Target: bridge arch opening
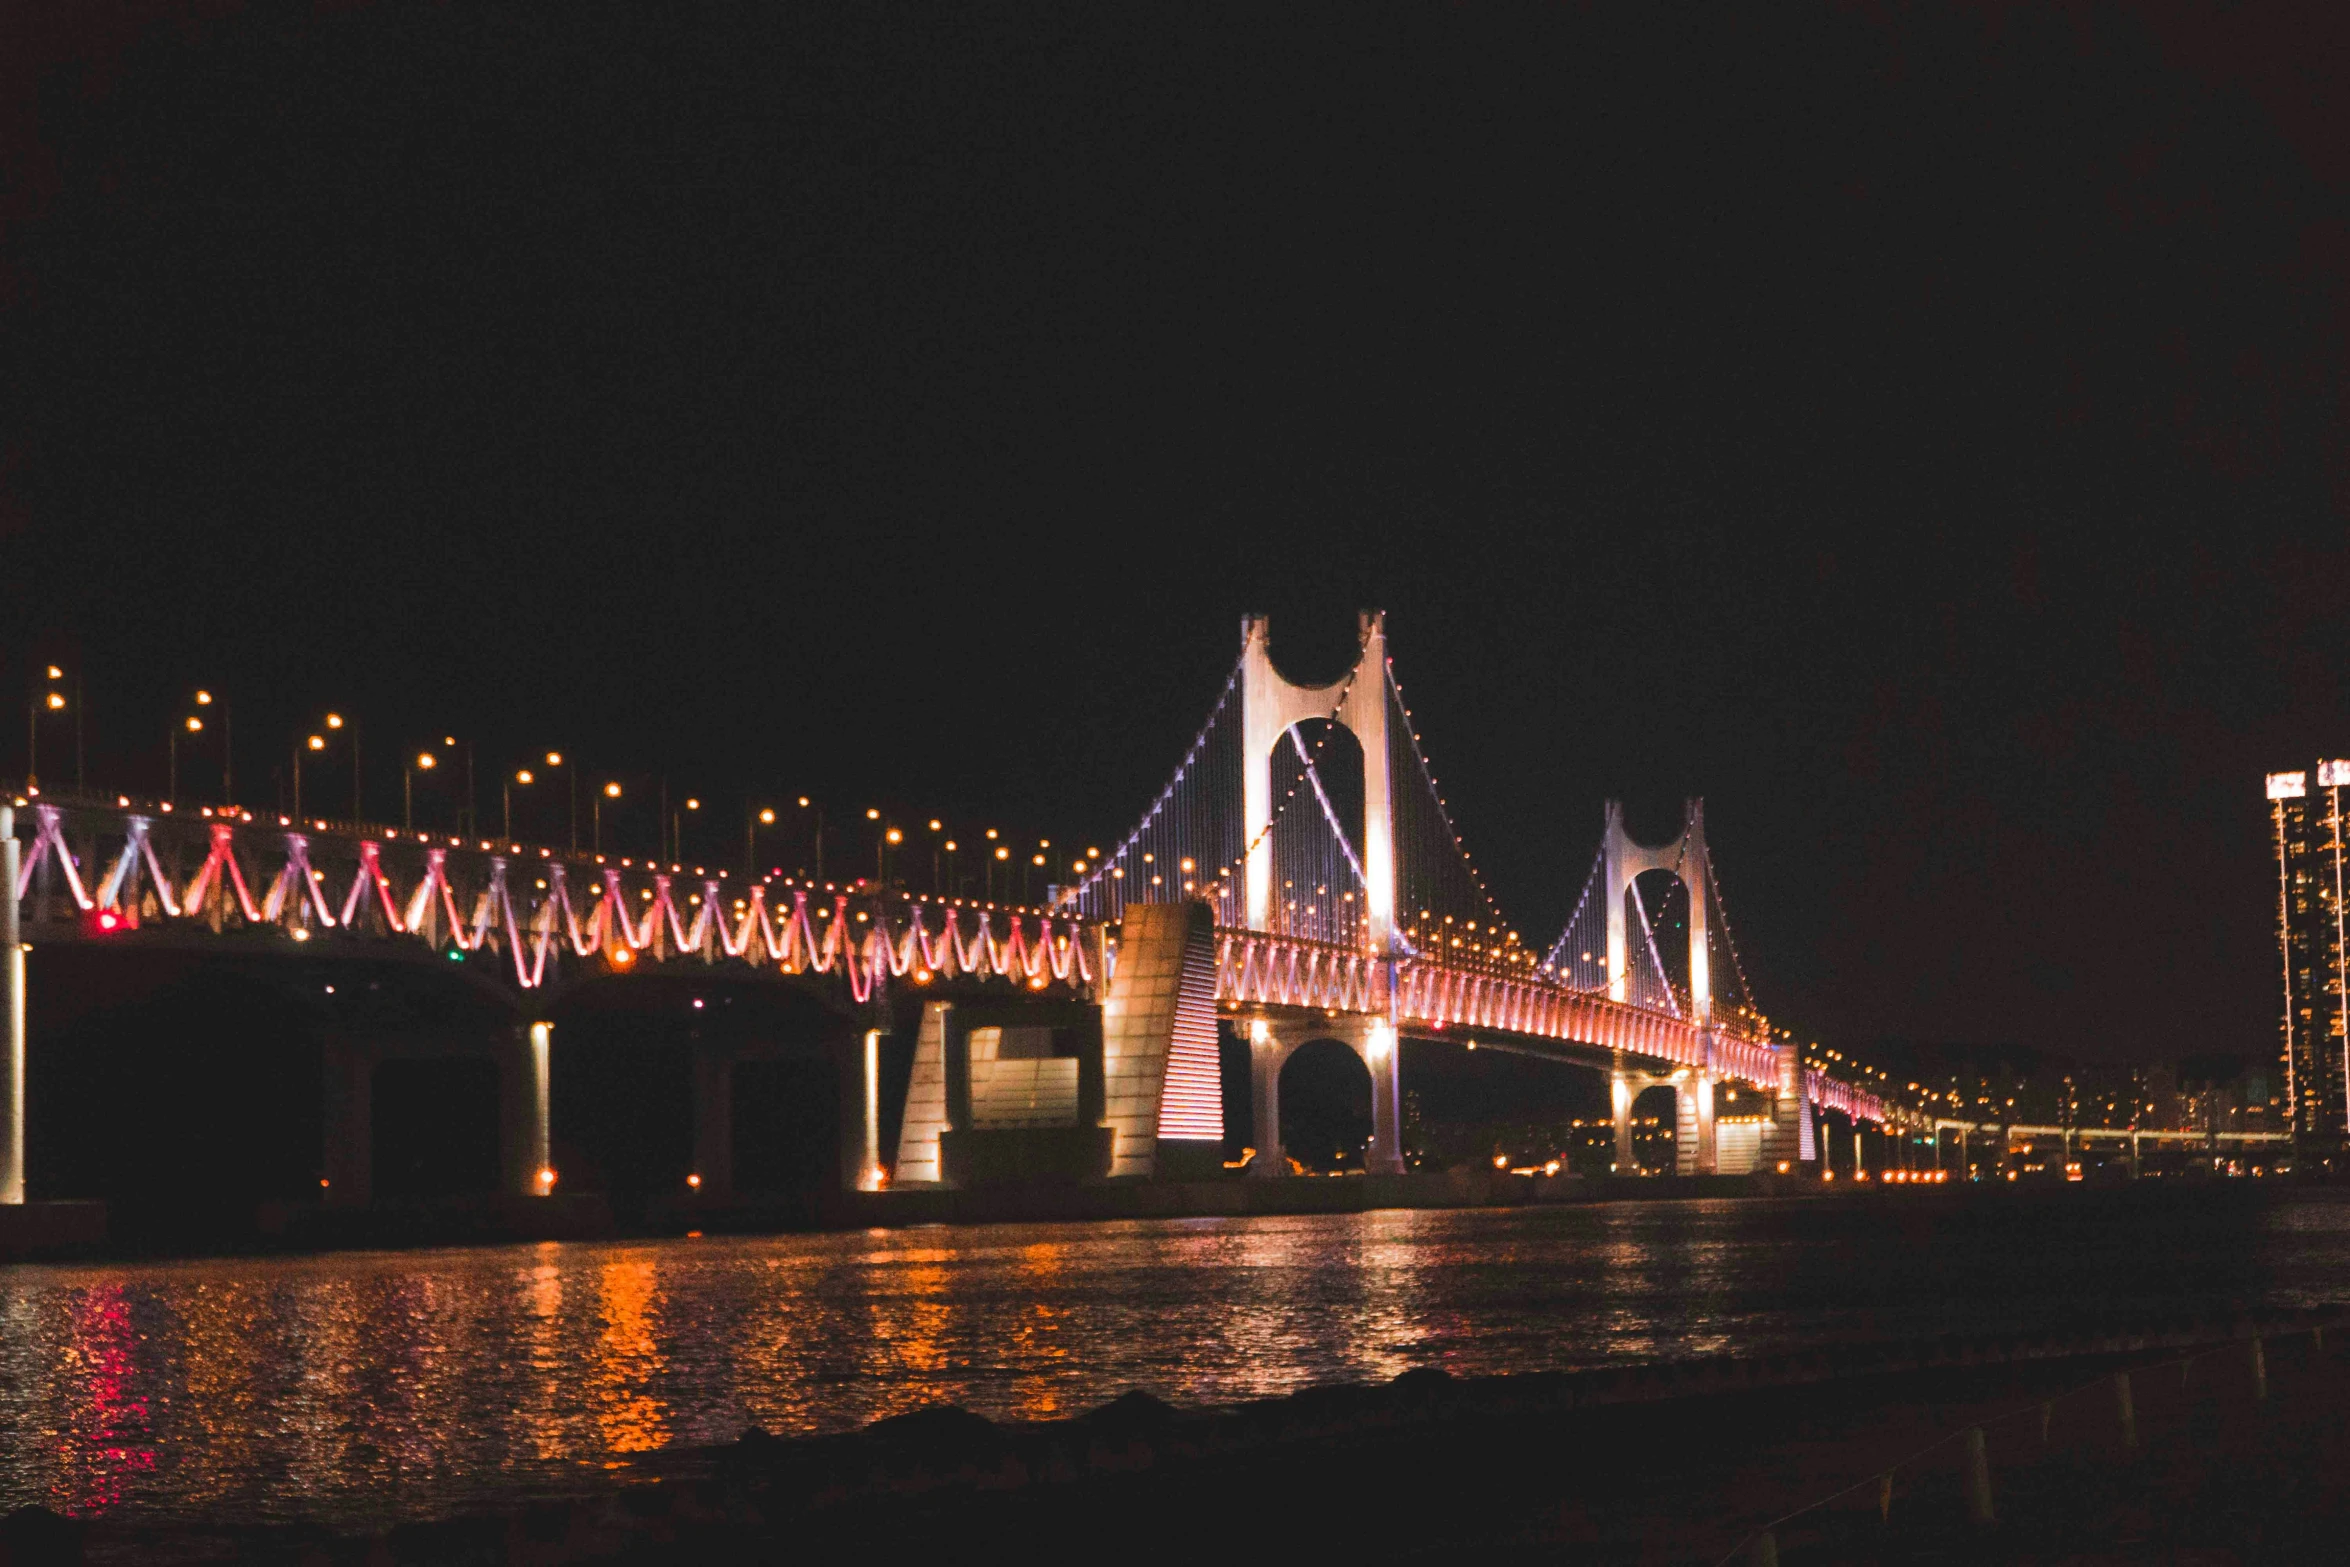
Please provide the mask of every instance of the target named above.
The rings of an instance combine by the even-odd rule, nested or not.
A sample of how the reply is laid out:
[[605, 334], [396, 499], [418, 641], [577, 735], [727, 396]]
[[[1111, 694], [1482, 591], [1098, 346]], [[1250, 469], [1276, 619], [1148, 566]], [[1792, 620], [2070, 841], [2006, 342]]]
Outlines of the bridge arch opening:
[[321, 1038], [317, 1019], [286, 988], [227, 965], [173, 955], [57, 946], [36, 952], [29, 977], [28, 1184], [32, 1197], [102, 1198], [111, 1205], [116, 1233], [198, 1234], [246, 1230], [262, 1202], [316, 1200], [322, 1168]]
[[1366, 1167], [1366, 1150], [1373, 1132], [1372, 1081], [1369, 1070], [1353, 1047], [1334, 1039], [1316, 1037], [1298, 1046], [1281, 1066], [1279, 1085], [1280, 1131], [1284, 1153], [1310, 1173], [1362, 1172]]
[[789, 1199], [813, 1211], [841, 1185], [843, 1090], [840, 1060], [845, 1026], [838, 1013], [799, 987], [704, 976], [644, 975], [589, 984], [567, 996], [554, 1012], [550, 1105], [551, 1159], [564, 1191], [600, 1193], [625, 1209], [740, 1196]]
[[1677, 1169], [1679, 1092], [1673, 1084], [1652, 1085], [1634, 1097], [1630, 1110], [1633, 1155], [1641, 1173], [1673, 1174]]

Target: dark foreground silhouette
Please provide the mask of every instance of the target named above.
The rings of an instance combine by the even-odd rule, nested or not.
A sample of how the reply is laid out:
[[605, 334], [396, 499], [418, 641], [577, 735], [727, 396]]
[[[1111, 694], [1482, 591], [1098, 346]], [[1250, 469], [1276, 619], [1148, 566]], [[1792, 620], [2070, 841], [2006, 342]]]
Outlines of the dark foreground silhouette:
[[[2174, 1323], [2024, 1340], [1961, 1340], [1480, 1380], [1414, 1369], [1383, 1385], [1331, 1387], [1224, 1409], [1183, 1410], [1136, 1392], [1073, 1419], [1003, 1425], [952, 1406], [932, 1407], [839, 1435], [786, 1441], [754, 1430], [725, 1448], [673, 1452], [598, 1495], [525, 1500], [494, 1514], [393, 1524], [363, 1535], [286, 1525], [216, 1533], [74, 1523], [28, 1508], [0, 1524], [0, 1563], [230, 1559], [294, 1563], [505, 1563], [773, 1561], [822, 1549], [1075, 1559], [1113, 1546], [1123, 1560], [1195, 1561], [1242, 1546], [1352, 1558], [1456, 1560], [1477, 1552], [1565, 1554], [1580, 1562], [2129, 1560], [2150, 1549], [2182, 1562], [2334, 1561], [2350, 1507], [2350, 1433], [2334, 1415], [2350, 1388], [2350, 1325], [2313, 1314]], [[1983, 1463], [1969, 1467], [1970, 1433], [1980, 1431]]]

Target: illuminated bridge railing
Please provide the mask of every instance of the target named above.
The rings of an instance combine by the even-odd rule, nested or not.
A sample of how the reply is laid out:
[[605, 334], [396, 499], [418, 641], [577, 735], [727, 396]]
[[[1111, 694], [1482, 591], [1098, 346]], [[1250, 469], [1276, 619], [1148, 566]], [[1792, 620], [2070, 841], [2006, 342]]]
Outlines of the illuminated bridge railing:
[[1882, 1124], [1917, 1119], [1914, 1115], [1901, 1111], [1877, 1095], [1813, 1069], [1806, 1069], [1807, 1091], [1814, 1105], [1835, 1110], [1857, 1120], [1873, 1120]]
[[[293, 943], [395, 942], [469, 961], [476, 976], [535, 991], [578, 971], [627, 972], [643, 965], [732, 963], [841, 980], [860, 1004], [885, 982], [977, 980], [1097, 990], [1114, 955], [1091, 923], [1069, 916], [882, 891], [811, 887], [776, 877], [747, 882], [717, 873], [402, 830], [212, 814], [34, 802], [27, 808], [18, 893], [34, 940], [69, 931], [106, 939], [143, 930], [261, 937]], [[1224, 928], [1217, 933], [1217, 1001], [1224, 1006], [1276, 1006], [1384, 1015], [1430, 1031], [1488, 1031], [1578, 1044], [1771, 1084], [1776, 1058], [1767, 1045], [1718, 1027], [1710, 1043], [1683, 1018], [1539, 979], [1412, 958], [1383, 961], [1350, 945]], [[1877, 1096], [1816, 1071], [1807, 1078], [1813, 1103], [1869, 1120], [1894, 1113]]]
[[520, 989], [539, 989], [570, 964], [594, 964], [614, 973], [650, 963], [733, 960], [784, 972], [842, 977], [859, 1003], [886, 979], [1000, 979], [1033, 987], [1095, 984], [1098, 964], [1079, 921], [1045, 914], [891, 893], [854, 894], [771, 879], [731, 885], [727, 875], [559, 856], [551, 849], [475, 847], [445, 837], [386, 829], [374, 836], [255, 822], [248, 813], [168, 816], [38, 804], [28, 808], [35, 831], [23, 846], [18, 892], [33, 930], [65, 924], [101, 937], [152, 929], [270, 933], [296, 944], [317, 939], [404, 941], [459, 958], [486, 957]]
[[[1227, 928], [1218, 934], [1217, 1000], [1227, 1006], [1283, 1006], [1391, 1014], [1399, 1022], [1439, 1030], [1481, 1030], [1569, 1042], [1692, 1067], [1711, 1065], [1715, 1071], [1764, 1086], [1776, 1082], [1776, 1055], [1768, 1045], [1729, 1031], [1715, 1030], [1709, 1056], [1703, 1032], [1670, 1012], [1622, 1003], [1545, 980], [1408, 958], [1388, 963], [1352, 947]], [[1839, 1109], [1876, 1100], [1837, 1083]]]

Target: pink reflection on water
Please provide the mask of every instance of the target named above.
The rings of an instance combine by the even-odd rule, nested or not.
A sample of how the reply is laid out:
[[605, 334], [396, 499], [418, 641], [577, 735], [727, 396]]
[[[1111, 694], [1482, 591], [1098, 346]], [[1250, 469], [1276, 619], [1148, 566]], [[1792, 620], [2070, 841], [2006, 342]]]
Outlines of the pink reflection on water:
[[62, 1347], [59, 1381], [69, 1390], [69, 1428], [58, 1433], [58, 1468], [51, 1492], [56, 1510], [73, 1515], [103, 1514], [123, 1501], [126, 1476], [154, 1471], [157, 1461], [149, 1410], [134, 1356], [138, 1335], [131, 1322], [128, 1293], [121, 1285], [110, 1285], [77, 1292], [70, 1305], [70, 1333]]

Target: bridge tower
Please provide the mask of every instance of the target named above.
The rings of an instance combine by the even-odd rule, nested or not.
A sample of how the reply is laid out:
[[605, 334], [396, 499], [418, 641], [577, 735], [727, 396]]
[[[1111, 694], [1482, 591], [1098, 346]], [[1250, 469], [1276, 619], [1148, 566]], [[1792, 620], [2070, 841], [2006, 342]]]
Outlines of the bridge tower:
[[[1630, 1002], [1632, 936], [1625, 901], [1636, 877], [1654, 870], [1674, 875], [1687, 893], [1689, 1020], [1705, 1040], [1709, 1064], [1682, 1081], [1676, 1073], [1676, 1163], [1682, 1174], [1715, 1172], [1715, 1073], [1711, 1066], [1713, 1023], [1707, 920], [1707, 891], [1710, 875], [1701, 797], [1686, 800], [1681, 833], [1663, 845], [1647, 846], [1635, 842], [1625, 828], [1621, 801], [1606, 802], [1604, 838], [1607, 992], [1612, 1001]], [[1619, 1075], [1612, 1097], [1618, 1122], [1616, 1143], [1628, 1159], [1630, 1100], [1637, 1091]]]
[[[1271, 659], [1269, 617], [1244, 616], [1241, 691], [1246, 922], [1251, 930], [1269, 928], [1274, 889], [1272, 753], [1289, 727], [1308, 718], [1335, 720], [1355, 737], [1361, 753], [1364, 812], [1362, 854], [1367, 918], [1366, 943], [1375, 954], [1391, 952], [1394, 929], [1396, 877], [1388, 724], [1389, 698], [1383, 612], [1363, 611], [1358, 614], [1359, 653], [1353, 669], [1338, 681], [1325, 686], [1300, 686], [1282, 675]], [[1365, 1161], [1371, 1174], [1401, 1174], [1399, 1050], [1392, 1021], [1358, 1019], [1316, 1026], [1258, 1023], [1252, 1028], [1252, 1075], [1259, 1154], [1250, 1174], [1275, 1177], [1287, 1172], [1279, 1141], [1278, 1098], [1280, 1068], [1290, 1053], [1310, 1037], [1337, 1037], [1360, 1056], [1372, 1079], [1373, 1137]]]
[[1386, 656], [1382, 612], [1364, 611], [1358, 617], [1360, 648], [1357, 663], [1347, 676], [1326, 686], [1301, 686], [1286, 679], [1273, 664], [1269, 649], [1269, 618], [1257, 614], [1243, 617], [1242, 719], [1246, 921], [1251, 930], [1268, 929], [1273, 899], [1274, 857], [1269, 829], [1274, 817], [1271, 756], [1286, 730], [1304, 719], [1331, 719], [1353, 734], [1362, 752], [1364, 817], [1362, 852], [1370, 946], [1379, 953], [1388, 952], [1393, 929], [1396, 874], [1390, 780]]

